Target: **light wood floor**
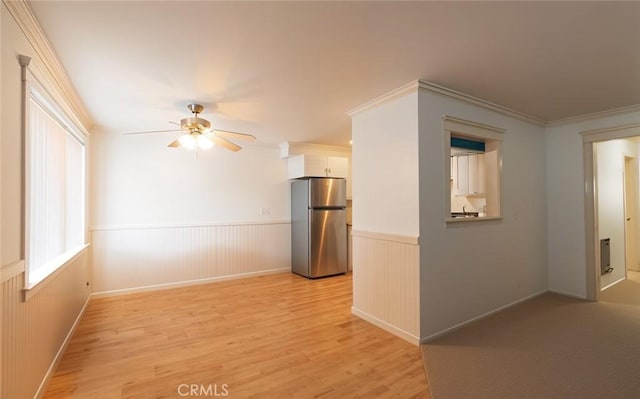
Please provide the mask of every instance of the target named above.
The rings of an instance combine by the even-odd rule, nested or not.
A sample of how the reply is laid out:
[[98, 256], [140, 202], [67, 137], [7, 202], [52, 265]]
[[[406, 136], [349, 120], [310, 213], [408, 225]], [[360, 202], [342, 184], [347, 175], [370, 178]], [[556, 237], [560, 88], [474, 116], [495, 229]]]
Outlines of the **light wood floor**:
[[213, 389], [220, 395], [227, 392], [229, 398], [430, 398], [420, 349], [350, 314], [352, 278], [348, 275], [312, 281], [292, 274], [271, 275], [183, 288], [92, 300], [44, 396], [48, 398], [174, 398], [199, 396], [180, 396], [189, 390], [184, 384]]

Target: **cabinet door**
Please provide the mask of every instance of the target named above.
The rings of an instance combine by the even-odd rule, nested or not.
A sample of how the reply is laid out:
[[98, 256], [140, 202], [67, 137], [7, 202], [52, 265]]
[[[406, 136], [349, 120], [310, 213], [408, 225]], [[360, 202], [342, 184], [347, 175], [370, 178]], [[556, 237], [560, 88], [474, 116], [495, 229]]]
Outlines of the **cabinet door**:
[[451, 156], [450, 159], [450, 180], [454, 181], [454, 185], [457, 175], [457, 157], [453, 156]]
[[322, 156], [304, 155], [305, 159], [305, 176], [312, 177], [327, 177], [327, 157]]
[[300, 178], [305, 176], [305, 160], [304, 155], [299, 155], [295, 156], [292, 156], [287, 159], [288, 165], [288, 178], [293, 179]]
[[485, 191], [485, 187], [484, 180], [485, 182], [484, 161], [484, 154], [474, 154], [468, 156], [468, 195], [483, 195]]
[[341, 178], [347, 178], [348, 174], [349, 165], [348, 164], [348, 158], [344, 157], [335, 157], [329, 156], [331, 157], [327, 157], [327, 176]]
[[454, 157], [454, 161], [456, 164], [456, 173], [453, 186], [455, 196], [468, 196], [468, 187], [469, 183], [468, 168], [469, 157], [466, 155], [459, 155]]

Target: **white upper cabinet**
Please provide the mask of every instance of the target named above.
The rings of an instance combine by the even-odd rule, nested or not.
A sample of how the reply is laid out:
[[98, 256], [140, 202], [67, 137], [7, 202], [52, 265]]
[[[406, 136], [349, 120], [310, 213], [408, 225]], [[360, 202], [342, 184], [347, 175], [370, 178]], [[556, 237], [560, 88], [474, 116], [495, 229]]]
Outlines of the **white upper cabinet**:
[[468, 157], [464, 155], [460, 155], [452, 157], [453, 168], [454, 172], [453, 177], [453, 192], [455, 196], [464, 196], [468, 195]]
[[329, 156], [327, 158], [328, 176], [333, 177], [338, 177], [347, 178], [349, 174], [349, 159], [345, 157], [339, 157]]
[[349, 159], [345, 157], [321, 156], [304, 154], [288, 157], [288, 175], [289, 179], [304, 177], [330, 177], [347, 178], [349, 173]]
[[470, 154], [468, 155], [459, 155], [451, 158], [451, 176], [453, 180], [453, 194], [456, 196], [483, 196], [485, 192], [485, 179], [484, 154]]
[[472, 195], [481, 196], [485, 194], [485, 179], [484, 154], [474, 154], [468, 156], [468, 195]]

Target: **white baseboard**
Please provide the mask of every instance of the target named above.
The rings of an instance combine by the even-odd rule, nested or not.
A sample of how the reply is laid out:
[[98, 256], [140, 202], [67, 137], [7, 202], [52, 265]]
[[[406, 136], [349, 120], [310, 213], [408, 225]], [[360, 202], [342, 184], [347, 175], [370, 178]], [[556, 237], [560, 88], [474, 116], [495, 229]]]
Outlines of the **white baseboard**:
[[449, 333], [461, 328], [474, 322], [480, 320], [507, 309], [512, 307], [523, 302], [541, 295], [546, 293], [549, 291], [545, 289], [535, 293], [490, 311], [448, 328], [420, 339], [420, 343], [423, 344]]
[[577, 299], [583, 300], [587, 300], [588, 299], [584, 296], [581, 296], [574, 293], [572, 293], [565, 291], [553, 289], [549, 289], [548, 292], [564, 296]]
[[417, 346], [420, 344], [420, 339], [416, 336], [395, 326], [375, 317], [352, 306], [351, 309], [351, 313], [365, 320], [370, 323], [375, 325]]
[[599, 290], [602, 291], [611, 287], [625, 280], [626, 278], [626, 276], [623, 276], [623, 277], [609, 284], [604, 287], [603, 287]]
[[76, 329], [85, 313], [92, 295], [89, 295], [70, 329], [54, 358], [38, 388], [34, 397], [36, 399], [42, 398], [46, 390], [47, 385], [53, 376], [74, 334]]
[[97, 298], [124, 295], [143, 292], [160, 290], [205, 284], [236, 279], [266, 275], [279, 273], [290, 272], [290, 267], [261, 271], [244, 273], [229, 275], [194, 280], [190, 280], [171, 283], [160, 284], [138, 287], [108, 291], [96, 292], [91, 294], [91, 298]]

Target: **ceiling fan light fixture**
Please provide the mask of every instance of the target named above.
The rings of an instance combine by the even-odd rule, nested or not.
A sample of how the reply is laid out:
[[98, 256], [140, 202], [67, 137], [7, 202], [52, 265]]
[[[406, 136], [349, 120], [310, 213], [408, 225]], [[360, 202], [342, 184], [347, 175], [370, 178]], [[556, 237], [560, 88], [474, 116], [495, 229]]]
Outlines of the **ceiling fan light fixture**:
[[214, 143], [207, 137], [201, 134], [199, 135], [198, 135], [196, 139], [197, 145], [200, 149], [205, 150], [211, 149], [214, 145]]
[[191, 150], [195, 150], [197, 143], [197, 141], [193, 134], [185, 134], [178, 138], [178, 141], [181, 147]]
[[215, 144], [207, 137], [197, 132], [185, 134], [177, 139], [180, 146], [189, 150], [193, 150], [197, 149], [206, 150], [211, 149]]

